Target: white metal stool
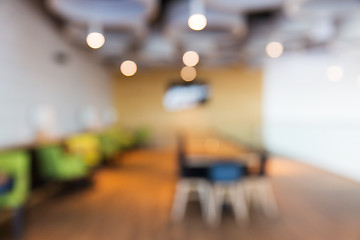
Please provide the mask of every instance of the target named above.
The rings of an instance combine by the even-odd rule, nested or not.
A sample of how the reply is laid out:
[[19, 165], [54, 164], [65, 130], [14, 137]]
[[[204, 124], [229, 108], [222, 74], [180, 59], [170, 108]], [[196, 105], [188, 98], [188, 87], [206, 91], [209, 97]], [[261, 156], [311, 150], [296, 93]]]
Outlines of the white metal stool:
[[208, 207], [210, 198], [211, 185], [207, 180], [199, 178], [184, 178], [179, 180], [177, 184], [171, 213], [171, 217], [173, 221], [178, 222], [184, 218], [188, 201], [193, 199], [189, 199], [191, 193], [197, 193], [201, 205], [202, 215], [203, 219], [206, 220], [207, 216]]
[[207, 223], [213, 226], [217, 226], [220, 224], [222, 216], [222, 211], [224, 203], [229, 203], [231, 206], [234, 213], [235, 218], [238, 224], [242, 224], [247, 222], [249, 218], [248, 210], [246, 200], [244, 193], [243, 185], [242, 181], [232, 183], [216, 183], [214, 184], [211, 192], [211, 196], [208, 207], [207, 216]]
[[262, 209], [266, 216], [270, 218], [274, 218], [278, 217], [279, 213], [278, 208], [275, 197], [273, 191], [271, 183], [268, 177], [264, 176], [253, 176], [247, 178], [244, 183], [244, 187], [246, 199], [248, 204], [254, 204], [254, 206]]

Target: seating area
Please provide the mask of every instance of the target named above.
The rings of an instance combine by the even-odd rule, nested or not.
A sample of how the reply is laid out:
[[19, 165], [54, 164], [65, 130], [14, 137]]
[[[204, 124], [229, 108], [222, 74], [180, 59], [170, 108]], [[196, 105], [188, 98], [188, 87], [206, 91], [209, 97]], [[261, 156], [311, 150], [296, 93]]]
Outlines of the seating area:
[[[176, 185], [178, 181], [176, 174], [178, 170], [177, 166], [175, 149], [160, 150], [152, 149], [144, 149], [125, 153], [121, 158], [114, 161], [115, 167], [104, 168], [94, 174], [94, 184], [92, 188], [63, 195], [57, 196], [31, 208], [26, 212], [25, 231], [24, 240], [46, 239], [49, 235], [53, 240], [70, 239], [86, 239], [93, 240], [101, 238], [108, 239], [145, 239], [149, 238], [163, 240], [170, 239], [179, 240], [184, 239], [197, 240], [205, 238], [213, 240], [218, 239], [226, 235], [229, 240], [234, 240], [240, 237], [258, 240], [266, 238], [271, 239], [288, 238], [303, 239], [356, 239], [358, 232], [359, 213], [356, 209], [360, 205], [356, 197], [360, 192], [358, 184], [294, 161], [271, 156], [268, 167], [268, 172], [279, 207], [279, 217], [274, 220], [266, 217], [261, 209], [250, 207], [248, 224], [237, 225], [231, 209], [225, 207], [220, 225], [216, 227], [210, 226], [203, 221], [201, 207], [197, 201], [189, 201], [184, 219], [176, 223], [171, 220], [171, 211]], [[11, 239], [10, 224], [0, 224], [0, 232], [3, 239]], [[334, 191], [343, 193], [333, 196]], [[339, 220], [341, 225], [347, 227], [339, 227]], [[300, 233], [301, 229], [307, 229]]]
[[[112, 128], [100, 133], [85, 133], [77, 134], [56, 143], [51, 142], [47, 144], [43, 142], [20, 147], [16, 150], [6, 150], [0, 152], [0, 211], [4, 217], [0, 221], [12, 220], [12, 230], [14, 238], [18, 239], [22, 238], [24, 229], [24, 208], [26, 208], [31, 197], [37, 197], [32, 195], [33, 191], [55, 183], [73, 184], [80, 181], [91, 181], [92, 176], [99, 167], [109, 165], [119, 154], [123, 153], [127, 150], [134, 149], [139, 146], [144, 146], [149, 143], [149, 135], [138, 137], [139, 131], [145, 130], [127, 131], [122, 129]], [[52, 196], [43, 193], [44, 200]], [[11, 213], [6, 215], [6, 210]], [[6, 219], [7, 216], [12, 219]]]
[[[197, 150], [196, 154], [187, 152], [185, 138], [181, 136], [178, 139], [178, 147], [179, 181], [177, 185], [172, 210], [172, 219], [177, 222], [184, 219], [187, 203], [192, 193], [196, 193], [200, 202], [204, 221], [211, 226], [218, 226], [220, 223], [224, 204], [227, 203], [231, 206], [237, 221], [240, 225], [246, 223], [249, 218], [249, 206], [254, 203], [258, 204], [269, 218], [274, 218], [278, 216], [277, 204], [269, 181], [266, 172], [266, 164], [268, 160], [267, 154], [263, 152], [247, 149], [240, 145], [234, 146], [224, 140], [208, 137], [197, 141], [202, 142], [206, 146], [206, 141], [212, 141], [219, 145], [222, 144], [222, 147], [218, 146], [218, 150], [211, 149], [211, 152], [201, 150]], [[230, 145], [226, 151], [226, 145]]]
[[360, 151], [358, 138], [360, 131], [360, 71], [357, 65], [360, 59], [360, 0], [38, 0], [1, 0], [0, 6], [0, 240], [220, 240], [280, 240], [356, 240], [360, 238]]

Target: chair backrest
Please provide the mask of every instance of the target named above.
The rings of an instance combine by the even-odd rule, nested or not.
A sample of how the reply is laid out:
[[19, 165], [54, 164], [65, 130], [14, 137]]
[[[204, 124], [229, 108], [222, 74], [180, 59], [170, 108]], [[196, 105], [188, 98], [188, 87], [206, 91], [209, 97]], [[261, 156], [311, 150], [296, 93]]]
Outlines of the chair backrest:
[[69, 152], [81, 155], [85, 161], [88, 166], [94, 167], [94, 166], [98, 165], [101, 160], [101, 147], [100, 142], [96, 135], [88, 133], [84, 133], [82, 134], [78, 134], [73, 136], [66, 140], [66, 145], [69, 151]]
[[184, 138], [183, 136], [179, 134], [177, 137], [177, 159], [178, 165], [180, 172], [181, 175], [183, 175], [186, 170], [186, 158], [185, 147]]
[[63, 156], [63, 151], [61, 147], [61, 146], [52, 145], [50, 146], [44, 146], [37, 149], [36, 153], [39, 165], [39, 167], [40, 173], [43, 178], [51, 178], [56, 170], [58, 166], [59, 161], [61, 161]]
[[27, 197], [30, 187], [30, 161], [29, 156], [26, 152], [22, 151], [11, 151], [5, 152], [0, 153], [0, 170], [11, 177], [13, 180], [13, 185], [10, 193], [4, 197], [0, 197], [0, 206], [10, 207], [15, 208], [13, 207], [18, 207], [24, 203]]
[[148, 143], [150, 139], [151, 133], [150, 129], [145, 127], [144, 127], [137, 129], [134, 134], [135, 140], [135, 145], [138, 146], [144, 146]]
[[0, 170], [4, 172], [11, 175], [11, 177], [28, 179], [29, 175], [29, 171], [30, 167], [29, 160], [29, 156], [26, 152], [22, 151], [8, 151], [10, 152], [6, 152], [0, 153]]
[[264, 176], [268, 173], [266, 173], [266, 169], [268, 161], [268, 156], [267, 152], [263, 151], [260, 154], [260, 170], [258, 175], [260, 176]]
[[231, 162], [226, 162], [222, 163], [217, 163], [210, 167], [209, 172], [209, 179], [215, 182], [233, 182], [241, 179], [245, 174], [244, 167], [242, 164]]
[[112, 137], [112, 135], [108, 134], [105, 132], [98, 136], [101, 148], [101, 150], [102, 154], [106, 157], [113, 157], [115, 154], [121, 150], [121, 147], [116, 138]]

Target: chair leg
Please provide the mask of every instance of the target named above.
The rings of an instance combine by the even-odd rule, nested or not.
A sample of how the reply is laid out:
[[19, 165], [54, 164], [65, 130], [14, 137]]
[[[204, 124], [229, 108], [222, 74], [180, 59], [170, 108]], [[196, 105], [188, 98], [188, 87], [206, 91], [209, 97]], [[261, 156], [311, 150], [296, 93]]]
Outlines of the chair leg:
[[242, 184], [245, 197], [248, 208], [252, 207], [251, 206], [251, 205], [255, 205], [259, 202], [257, 198], [258, 197], [256, 185], [256, 181], [254, 178], [250, 177], [249, 178], [242, 180]]
[[207, 217], [209, 213], [208, 214], [209, 208], [209, 204], [211, 204], [211, 188], [210, 183], [209, 183], [205, 181], [200, 181], [197, 183], [196, 190], [198, 192], [201, 206], [202, 214], [204, 221], [207, 221]]
[[264, 203], [267, 201], [263, 198], [267, 197], [263, 194], [263, 189], [262, 185], [261, 178], [257, 177], [253, 177], [250, 179], [250, 201], [253, 206], [254, 207], [258, 210], [262, 211], [264, 208]]
[[230, 198], [236, 220], [239, 224], [245, 221], [247, 222], [249, 218], [248, 207], [247, 208], [246, 198], [245, 198], [243, 185], [244, 184], [240, 183], [234, 186], [230, 186], [229, 189]]
[[23, 207], [19, 207], [19, 208], [13, 210], [12, 225], [12, 229], [13, 235], [15, 239], [21, 239], [23, 235], [23, 229], [24, 231], [23, 225], [24, 211]]
[[258, 179], [254, 179], [252, 180], [251, 193], [251, 202], [254, 207], [260, 211], [264, 209], [263, 205], [264, 201], [263, 200], [264, 196], [262, 193], [262, 189]]
[[266, 178], [262, 178], [264, 179], [259, 180], [258, 186], [259, 190], [259, 192], [262, 196], [260, 198], [264, 212], [269, 218], [274, 218], [278, 217], [279, 213], [277, 204], [275, 198], [270, 181]]
[[208, 197], [209, 197], [208, 201], [206, 219], [207, 224], [208, 224], [212, 226], [216, 226], [217, 222], [217, 209], [215, 195], [214, 187], [212, 186], [211, 185], [209, 189], [209, 193]]
[[172, 210], [171, 214], [171, 218], [174, 222], [178, 222], [182, 220], [183, 220], [185, 213], [190, 190], [189, 182], [186, 180], [179, 180], [178, 184], [177, 182], [176, 190], [173, 202]]
[[211, 204], [209, 204], [209, 209], [207, 222], [211, 225], [215, 227], [219, 225], [221, 221], [222, 215], [222, 208], [224, 203], [226, 191], [226, 187], [222, 184], [214, 184], [213, 187], [212, 193]]

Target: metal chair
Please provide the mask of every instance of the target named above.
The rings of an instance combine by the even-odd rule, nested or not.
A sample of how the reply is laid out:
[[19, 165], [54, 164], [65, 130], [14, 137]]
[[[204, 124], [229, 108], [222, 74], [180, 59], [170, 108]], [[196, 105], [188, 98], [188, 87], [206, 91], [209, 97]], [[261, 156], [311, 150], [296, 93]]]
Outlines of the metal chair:
[[260, 159], [260, 169], [258, 173], [251, 175], [249, 174], [246, 179], [244, 186], [245, 194], [248, 205], [252, 204], [263, 211], [268, 218], [274, 218], [278, 217], [279, 213], [278, 208], [271, 184], [266, 172], [266, 166], [268, 162], [268, 154], [262, 151]]
[[210, 200], [207, 218], [207, 222], [211, 225], [216, 226], [220, 224], [222, 215], [222, 211], [224, 203], [228, 202], [232, 207], [236, 220], [239, 224], [247, 221], [249, 217], [248, 210], [243, 188], [243, 184], [242, 179], [244, 178], [245, 174], [244, 166], [241, 164], [233, 162], [226, 162], [213, 165], [209, 170], [209, 177], [213, 184]]
[[203, 219], [206, 220], [207, 218], [207, 213], [209, 202], [211, 189], [211, 185], [207, 178], [208, 172], [208, 167], [192, 167], [187, 165], [182, 136], [180, 137], [178, 139], [178, 148], [177, 159], [179, 167], [179, 179], [177, 184], [172, 208], [171, 215], [172, 220], [176, 222], [180, 221], [184, 218], [187, 204], [191, 193], [196, 193], [198, 194], [201, 206]]

